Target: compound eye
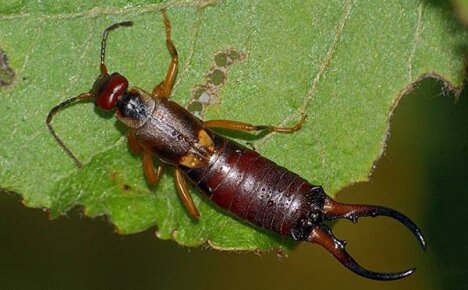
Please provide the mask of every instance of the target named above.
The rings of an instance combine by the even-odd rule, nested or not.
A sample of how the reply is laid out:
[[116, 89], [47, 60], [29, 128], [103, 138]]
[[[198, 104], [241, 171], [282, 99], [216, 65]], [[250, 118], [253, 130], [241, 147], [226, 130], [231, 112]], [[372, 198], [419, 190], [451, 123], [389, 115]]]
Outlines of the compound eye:
[[119, 98], [122, 95], [127, 91], [128, 86], [128, 82], [126, 78], [116, 72], [111, 75], [106, 75], [97, 79], [95, 83], [92, 91], [96, 96], [95, 104], [101, 109], [107, 111], [114, 109]]

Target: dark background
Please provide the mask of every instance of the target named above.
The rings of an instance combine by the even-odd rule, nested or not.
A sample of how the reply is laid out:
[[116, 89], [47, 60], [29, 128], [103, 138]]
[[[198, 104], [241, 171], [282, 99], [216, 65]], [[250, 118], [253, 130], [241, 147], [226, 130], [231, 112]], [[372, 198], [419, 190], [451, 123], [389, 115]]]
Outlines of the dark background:
[[412, 235], [401, 225], [386, 218], [362, 219], [355, 225], [345, 221], [337, 223], [334, 230], [338, 237], [348, 239], [348, 249], [363, 266], [380, 271], [397, 271], [416, 266], [417, 270], [414, 275], [401, 281], [377, 282], [363, 279], [348, 271], [318, 246], [303, 243], [286, 258], [279, 258], [273, 253], [262, 254], [222, 252], [199, 248], [184, 248], [171, 241], [161, 241], [154, 236], [154, 228], [142, 233], [128, 236], [119, 236], [104, 218], [91, 219], [83, 216], [78, 208], [67, 215], [51, 221], [43, 210], [24, 208], [16, 194], [0, 192], [0, 289], [246, 289], [468, 289], [467, 213], [468, 209], [468, 95], [465, 89], [458, 100], [436, 80], [425, 80], [411, 93], [402, 99], [392, 118], [391, 131], [385, 155], [377, 163], [370, 182], [352, 185], [338, 194], [338, 201], [382, 204], [399, 210], [411, 217], [422, 229], [427, 238], [428, 248], [426, 254], [421, 250]]

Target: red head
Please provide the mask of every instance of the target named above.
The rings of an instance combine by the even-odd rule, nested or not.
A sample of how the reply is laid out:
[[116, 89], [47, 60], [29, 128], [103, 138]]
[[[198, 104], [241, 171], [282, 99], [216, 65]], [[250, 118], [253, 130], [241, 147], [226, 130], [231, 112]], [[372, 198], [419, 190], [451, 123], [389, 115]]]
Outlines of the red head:
[[106, 74], [99, 76], [96, 80], [90, 93], [95, 96], [95, 102], [96, 106], [105, 111], [108, 111], [114, 109], [119, 98], [122, 95], [127, 91], [128, 87], [128, 82], [126, 78], [118, 73], [113, 73], [110, 75], [106, 73]]

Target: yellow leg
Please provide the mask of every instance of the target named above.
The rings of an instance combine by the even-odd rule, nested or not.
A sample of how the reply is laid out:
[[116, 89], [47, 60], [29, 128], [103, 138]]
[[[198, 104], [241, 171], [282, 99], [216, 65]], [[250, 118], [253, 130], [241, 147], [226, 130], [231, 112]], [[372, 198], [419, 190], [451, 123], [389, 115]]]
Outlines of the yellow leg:
[[247, 123], [237, 121], [225, 120], [214, 120], [204, 121], [204, 125], [209, 128], [220, 128], [238, 131], [257, 131], [264, 130], [282, 133], [291, 133], [301, 129], [307, 115], [303, 115], [300, 121], [295, 125], [291, 127], [279, 127], [264, 125], [254, 125]]
[[176, 188], [180, 197], [189, 213], [194, 219], [199, 219], [200, 215], [200, 214], [196, 206], [193, 201], [192, 197], [187, 185], [185, 178], [182, 173], [181, 171], [174, 167]]
[[163, 19], [165, 27], [166, 33], [166, 45], [170, 53], [172, 58], [164, 81], [159, 84], [153, 89], [152, 93], [153, 97], [158, 97], [169, 98], [177, 73], [178, 69], [178, 54], [174, 44], [171, 39], [171, 27], [170, 22], [166, 14], [163, 10]]
[[159, 183], [161, 175], [164, 170], [164, 164], [159, 165], [156, 171], [154, 170], [153, 157], [151, 152], [146, 150], [143, 150], [142, 155], [142, 163], [144, 172], [148, 182], [152, 185], [155, 185]]
[[139, 144], [136, 138], [134, 130], [131, 130], [128, 135], [128, 142], [130, 149], [133, 154], [142, 156], [142, 164], [144, 172], [148, 182], [152, 185], [156, 185], [160, 180], [161, 175], [164, 170], [164, 164], [158, 166], [156, 172], [154, 169], [154, 165], [153, 161], [152, 154], [149, 150], [144, 149], [144, 147]]
[[133, 130], [131, 130], [128, 134], [127, 139], [128, 137], [128, 142], [130, 150], [134, 155], [138, 155], [141, 154], [142, 150], [142, 147], [139, 145], [135, 135], [135, 131]]

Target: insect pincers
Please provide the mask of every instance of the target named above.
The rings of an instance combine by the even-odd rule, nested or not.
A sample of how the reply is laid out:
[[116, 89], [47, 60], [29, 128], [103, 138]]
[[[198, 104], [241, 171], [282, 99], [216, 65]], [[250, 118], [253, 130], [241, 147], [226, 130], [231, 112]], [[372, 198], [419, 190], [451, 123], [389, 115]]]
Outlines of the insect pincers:
[[[321, 186], [313, 185], [300, 176], [264, 157], [255, 151], [226, 138], [211, 129], [216, 128], [239, 131], [256, 131], [263, 130], [282, 133], [291, 133], [300, 129], [305, 119], [305, 115], [294, 127], [278, 127], [263, 125], [254, 125], [238, 121], [222, 120], [202, 121], [184, 108], [171, 100], [170, 96], [178, 68], [178, 56], [177, 51], [171, 39], [171, 26], [164, 10], [163, 17], [166, 35], [166, 44], [171, 56], [171, 60], [165, 79], [153, 88], [151, 93], [136, 87], [130, 87], [126, 78], [117, 72], [109, 74], [105, 62], [105, 50], [108, 33], [119, 27], [133, 25], [128, 21], [115, 24], [104, 30], [101, 47], [100, 73], [90, 91], [69, 99], [52, 108], [47, 117], [46, 124], [56, 140], [78, 167], [83, 165], [56, 133], [51, 123], [54, 115], [71, 104], [82, 101], [93, 101], [98, 108], [105, 111], [113, 111], [117, 119], [129, 128], [128, 137], [129, 146], [132, 153], [141, 155], [144, 172], [149, 184], [157, 184], [166, 166], [171, 166], [174, 170], [176, 189], [190, 215], [196, 219], [200, 218], [200, 214], [187, 187], [187, 179], [195, 186], [210, 200], [222, 209], [236, 217], [260, 228], [269, 230], [298, 241], [306, 241], [319, 244], [350, 270], [366, 278], [378, 280], [393, 280], [405, 277], [413, 273], [414, 268], [399, 272], [376, 272], [365, 269], [352, 258], [345, 249], [346, 242], [336, 238], [326, 223], [335, 219], [344, 218], [354, 222], [361, 217], [387, 216], [397, 220], [407, 227], [416, 237], [424, 250], [425, 241], [421, 231], [409, 218], [395, 210], [381, 206], [338, 203], [327, 195]], [[153, 156], [157, 157], [159, 164], [156, 170], [153, 162]]]

